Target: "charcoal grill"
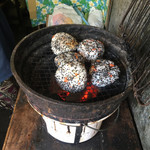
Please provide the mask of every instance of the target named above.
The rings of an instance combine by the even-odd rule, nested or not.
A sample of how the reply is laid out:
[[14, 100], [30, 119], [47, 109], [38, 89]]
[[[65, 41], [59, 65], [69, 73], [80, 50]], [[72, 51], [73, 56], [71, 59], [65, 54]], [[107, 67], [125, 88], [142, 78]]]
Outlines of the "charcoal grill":
[[[45, 116], [56, 120], [61, 122], [74, 123], [86, 123], [90, 121], [98, 120], [107, 116], [113, 112], [128, 95], [131, 90], [132, 81], [130, 69], [129, 64], [126, 58], [126, 45], [124, 41], [108, 32], [99, 28], [90, 26], [80, 25], [59, 25], [41, 29], [30, 34], [22, 39], [17, 45], [14, 50], [12, 54], [11, 61], [11, 66], [13, 74], [21, 88], [25, 93], [27, 97], [28, 101], [35, 110], [39, 113]], [[67, 101], [63, 101], [57, 92], [61, 90], [60, 89], [55, 81], [54, 75], [57, 68], [56, 67], [53, 60], [55, 56], [51, 50], [51, 39], [54, 34], [60, 32], [65, 32], [70, 34], [75, 37], [79, 42], [86, 38], [90, 38], [97, 39], [103, 42], [106, 50], [104, 58], [109, 59], [115, 62], [119, 67], [121, 71], [119, 78], [116, 82], [104, 88], [98, 89], [99, 91], [96, 97], [91, 97], [88, 101], [84, 102], [79, 101], [83, 95], [86, 89], [79, 93], [71, 94], [67, 97], [64, 96]], [[74, 101], [75, 98], [78, 101]]]

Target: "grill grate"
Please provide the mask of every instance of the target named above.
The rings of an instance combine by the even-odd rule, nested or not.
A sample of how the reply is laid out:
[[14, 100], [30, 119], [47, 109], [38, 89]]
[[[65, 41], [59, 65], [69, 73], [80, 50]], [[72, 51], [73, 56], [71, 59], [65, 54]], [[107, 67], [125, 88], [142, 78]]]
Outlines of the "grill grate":
[[[11, 65], [12, 71], [18, 83], [22, 89], [25, 93], [31, 106], [38, 112], [50, 118], [55, 119], [62, 122], [75, 123], [85, 123], [103, 118], [113, 112], [127, 96], [131, 90], [132, 82], [131, 72], [129, 67], [129, 63], [126, 58], [127, 54], [125, 51], [127, 49], [126, 44], [123, 40], [108, 32], [95, 27], [90, 26], [78, 25], [61, 25], [57, 26], [53, 26], [36, 31], [32, 33], [23, 39], [15, 48], [12, 54], [11, 61]], [[91, 38], [99, 40], [103, 42], [106, 49], [105, 58], [109, 58], [117, 64], [121, 72], [119, 80], [115, 83], [108, 87], [100, 89], [97, 93], [95, 88], [91, 90], [92, 86], [87, 87], [90, 92], [94, 90], [93, 94], [85, 103], [78, 103], [77, 98], [79, 100], [81, 100], [83, 96], [83, 102], [86, 100], [86, 91], [73, 94], [69, 94], [61, 89], [57, 86], [55, 80], [54, 75], [57, 68], [55, 66], [53, 60], [55, 56], [51, 50], [51, 45], [50, 45], [52, 36], [59, 32], [65, 32], [75, 37], [79, 42], [86, 38]], [[64, 93], [63, 97], [67, 100], [66, 101], [62, 100], [59, 95], [59, 89], [62, 95], [63, 91]], [[74, 99], [77, 103], [72, 102]]]
[[[54, 60], [55, 56], [49, 48], [50, 44], [48, 47], [43, 45], [42, 46], [35, 50], [27, 57], [22, 69], [23, 81], [31, 88], [40, 94], [44, 95], [44, 96], [59, 100], [63, 100], [77, 102], [94, 101], [103, 100], [111, 97], [124, 91], [126, 83], [126, 72], [124, 67], [119, 58], [118, 56], [106, 50], [104, 57], [106, 59], [108, 59], [114, 61], [117, 66], [119, 67], [121, 72], [118, 80], [116, 80], [113, 84], [109, 85], [104, 88], [98, 88], [92, 85], [91, 86], [90, 80], [88, 83], [86, 88], [82, 91], [81, 92], [72, 94], [72, 93], [67, 94], [67, 92], [62, 90], [56, 82], [55, 78], [54, 76], [57, 68], [54, 63]], [[90, 64], [85, 65], [90, 67]], [[86, 89], [91, 88], [91, 91]], [[28, 73], [27, 71], [27, 67], [29, 71]]]

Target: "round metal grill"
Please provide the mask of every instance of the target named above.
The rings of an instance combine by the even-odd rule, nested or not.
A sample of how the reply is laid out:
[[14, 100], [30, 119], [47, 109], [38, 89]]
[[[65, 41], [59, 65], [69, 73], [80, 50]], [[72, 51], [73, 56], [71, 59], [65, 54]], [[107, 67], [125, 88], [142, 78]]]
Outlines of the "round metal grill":
[[[57, 100], [61, 100], [73, 102], [83, 102], [88, 101], [86, 102], [92, 101], [103, 100], [111, 97], [124, 91], [126, 83], [126, 72], [124, 67], [122, 63], [117, 55], [109, 51], [109, 49], [105, 49], [104, 59], [108, 59], [114, 61], [116, 65], [120, 68], [120, 72], [119, 79], [114, 82], [114, 83], [102, 88], [98, 88], [92, 85], [90, 81], [90, 76], [86, 88], [82, 91], [78, 93], [74, 93], [74, 94], [62, 90], [57, 83], [54, 76], [57, 69], [54, 62], [55, 55], [53, 53], [50, 48], [50, 41], [49, 43], [42, 45], [30, 53], [26, 59], [22, 68], [23, 72], [22, 74], [23, 80], [30, 88], [43, 95]], [[90, 66], [90, 63], [87, 63], [86, 65], [87, 71]]]
[[[132, 78], [128, 60], [127, 59], [127, 54], [125, 51], [127, 50], [125, 42], [119, 38], [108, 32], [95, 27], [90, 26], [78, 25], [60, 25], [58, 26], [53, 26], [46, 28], [42, 29], [32, 33], [20, 41], [15, 48], [12, 54], [11, 61], [11, 65], [12, 71], [14, 76], [21, 88], [26, 94], [28, 101], [33, 108], [38, 112], [50, 118], [60, 121], [73, 123], [74, 122], [86, 123], [90, 121], [95, 121], [108, 115], [113, 112], [128, 95], [131, 90], [132, 84]], [[109, 59], [115, 62], [115, 63], [120, 69], [120, 75], [118, 80], [112, 84], [103, 88], [98, 88], [93, 86], [90, 82], [90, 77], [85, 89], [81, 92], [73, 94], [62, 90], [56, 83], [54, 75], [57, 69], [53, 61], [55, 56], [51, 50], [51, 40], [52, 36], [59, 32], [65, 32], [75, 37], [79, 42], [86, 38], [91, 38], [99, 40], [103, 42], [106, 50], [104, 57], [105, 59]], [[89, 68], [90, 64], [86, 62], [86, 67]]]

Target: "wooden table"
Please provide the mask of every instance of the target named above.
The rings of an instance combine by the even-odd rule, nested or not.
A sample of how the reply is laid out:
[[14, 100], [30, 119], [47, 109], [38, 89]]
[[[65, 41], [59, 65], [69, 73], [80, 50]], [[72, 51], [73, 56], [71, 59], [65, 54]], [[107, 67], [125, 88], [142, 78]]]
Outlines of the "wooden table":
[[108, 120], [104, 122], [102, 129], [108, 126], [107, 124], [109, 124], [109, 127], [107, 130], [99, 132], [97, 135], [90, 140], [86, 142], [79, 144], [76, 145], [72, 144], [68, 144], [60, 142], [52, 137], [47, 133], [45, 124], [40, 115], [33, 110], [26, 100], [26, 96], [20, 89], [12, 117], [9, 126], [3, 147], [3, 150], [142, 150], [138, 136], [133, 121], [130, 111], [128, 107], [128, 104], [126, 100], [121, 104], [119, 117], [116, 123], [112, 126], [109, 123], [112, 121], [111, 119], [106, 119]]

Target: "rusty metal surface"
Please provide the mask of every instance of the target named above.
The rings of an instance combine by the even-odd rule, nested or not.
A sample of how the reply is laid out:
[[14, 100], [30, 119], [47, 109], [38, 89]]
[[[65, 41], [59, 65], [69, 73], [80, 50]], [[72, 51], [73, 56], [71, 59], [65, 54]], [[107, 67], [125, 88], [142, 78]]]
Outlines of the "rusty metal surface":
[[68, 144], [60, 142], [49, 135], [46, 130], [46, 126], [40, 115], [34, 111], [26, 101], [26, 97], [22, 91], [21, 91], [19, 96], [13, 113], [5, 141], [4, 143], [3, 150], [39, 150], [142, 150], [136, 129], [130, 112], [128, 106], [127, 101], [123, 101], [123, 102], [120, 107], [120, 113], [117, 121], [112, 127], [112, 123], [114, 120], [115, 116], [112, 116], [103, 122], [102, 127], [102, 129], [107, 129], [106, 131], [102, 131], [97, 134], [90, 140], [86, 142], [79, 144]]
[[[128, 95], [132, 88], [131, 89], [132, 82], [132, 78], [128, 62], [126, 58], [127, 55], [126, 50], [126, 45], [124, 41], [110, 33], [104, 30], [95, 27], [79, 25], [60, 25], [58, 26], [50, 27], [39, 30], [31, 34], [23, 39], [15, 48], [12, 55], [11, 60], [11, 66], [13, 74], [21, 88], [26, 93], [29, 102], [33, 108], [41, 114], [54, 119], [65, 122], [80, 122], [84, 123], [97, 120], [106, 116], [115, 110], [118, 106]], [[125, 91], [122, 92], [116, 95], [101, 101], [92, 102], [88, 103], [69, 103], [57, 100], [44, 96], [40, 94], [34, 90], [23, 81], [23, 74], [27, 75], [31, 73], [30, 70], [30, 65], [28, 65], [28, 68], [24, 70], [24, 63], [30, 54], [29, 50], [30, 51], [36, 51], [37, 48], [41, 46], [42, 47], [41, 52], [43, 48], [49, 48], [52, 35], [58, 32], [63, 32], [63, 31], [71, 34], [80, 41], [85, 38], [89, 38], [100, 39], [104, 44], [106, 49], [108, 49], [114, 53], [116, 53], [123, 65], [126, 70], [126, 82]], [[44, 45], [48, 42], [49, 44]]]

